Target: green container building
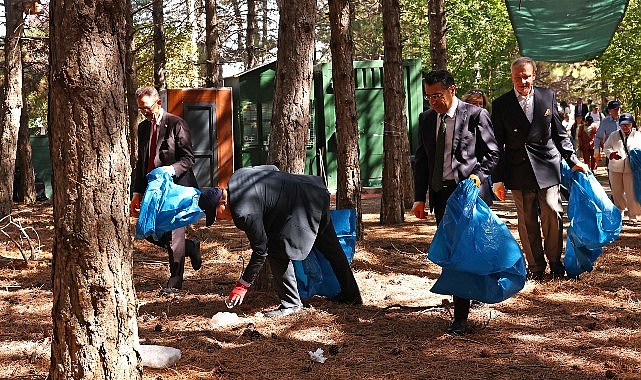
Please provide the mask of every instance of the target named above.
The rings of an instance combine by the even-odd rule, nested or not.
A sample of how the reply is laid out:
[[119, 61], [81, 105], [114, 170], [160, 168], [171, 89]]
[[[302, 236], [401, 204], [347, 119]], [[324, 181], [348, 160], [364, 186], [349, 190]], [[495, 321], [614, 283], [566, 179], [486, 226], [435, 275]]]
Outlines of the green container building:
[[[232, 87], [234, 100], [234, 136], [236, 163], [236, 168], [265, 164], [269, 142], [269, 131], [272, 113], [276, 63], [274, 62], [225, 79], [225, 86]], [[362, 186], [380, 186], [382, 181], [384, 113], [383, 90], [383, 60], [354, 62], [354, 75], [356, 87], [356, 101], [359, 129], [359, 144]], [[307, 149], [306, 166], [305, 173], [310, 174], [326, 174], [329, 190], [336, 190], [337, 165], [335, 128], [336, 124], [331, 63], [324, 63], [314, 66], [313, 82], [310, 103], [310, 137]], [[411, 155], [415, 150], [418, 125], [418, 116], [423, 109], [421, 66], [420, 59], [404, 60], [404, 78], [406, 103], [407, 126], [409, 133]]]

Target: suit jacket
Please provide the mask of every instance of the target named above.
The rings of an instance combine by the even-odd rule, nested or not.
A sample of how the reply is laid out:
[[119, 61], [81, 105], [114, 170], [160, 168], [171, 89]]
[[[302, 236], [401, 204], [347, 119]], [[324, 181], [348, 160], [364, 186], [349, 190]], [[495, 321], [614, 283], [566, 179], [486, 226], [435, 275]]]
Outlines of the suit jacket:
[[[457, 183], [468, 178], [472, 174], [476, 174], [482, 182], [479, 196], [488, 204], [492, 204], [492, 193], [487, 178], [491, 173], [498, 160], [498, 147], [495, 139], [489, 114], [486, 110], [461, 101], [459, 101], [455, 114], [455, 123], [452, 146], [452, 166], [455, 177]], [[419, 119], [418, 146], [415, 156], [415, 200], [424, 202], [429, 188], [430, 204], [432, 209], [432, 191], [429, 187], [434, 167], [434, 159], [436, 148], [436, 140], [438, 113], [431, 109], [420, 114]]]
[[[190, 128], [182, 118], [164, 111], [157, 128], [157, 137], [155, 167], [172, 165], [175, 170], [174, 182], [180, 185], [199, 188], [193, 171], [194, 159]], [[143, 194], [147, 186], [147, 165], [149, 157], [150, 136], [152, 132], [152, 123], [148, 120], [144, 120], [138, 126], [138, 155], [134, 178], [133, 192]]]
[[561, 158], [565, 159], [571, 168], [578, 163], [572, 144], [568, 137], [567, 129], [563, 126], [557, 110], [554, 92], [546, 88], [534, 87], [533, 104], [533, 118], [531, 124], [518, 102], [515, 92], [511, 90], [494, 101], [492, 105], [492, 122], [497, 142], [501, 153], [499, 162], [493, 174], [493, 181], [498, 182], [504, 182], [506, 187], [517, 190], [542, 189], [559, 184], [561, 180], [560, 167]]
[[575, 111], [574, 113], [575, 117], [578, 115], [582, 116], [584, 119], [589, 112], [590, 111], [587, 104], [583, 103], [579, 104], [578, 103], [575, 107]]
[[304, 260], [314, 245], [322, 216], [329, 210], [329, 193], [322, 177], [281, 172], [273, 165], [239, 168], [231, 177], [228, 183], [228, 204], [235, 226], [246, 233], [252, 249], [252, 255], [243, 276], [244, 281], [252, 283], [263, 264], [268, 254], [283, 254], [292, 260]]

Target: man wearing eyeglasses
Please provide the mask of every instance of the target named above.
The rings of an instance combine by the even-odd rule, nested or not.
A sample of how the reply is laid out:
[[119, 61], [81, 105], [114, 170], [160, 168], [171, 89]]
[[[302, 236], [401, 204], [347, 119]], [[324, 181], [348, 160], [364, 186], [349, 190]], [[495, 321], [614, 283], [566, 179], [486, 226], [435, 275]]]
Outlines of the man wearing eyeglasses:
[[[139, 215], [142, 196], [148, 184], [146, 176], [153, 169], [161, 167], [173, 177], [174, 183], [185, 186], [199, 188], [193, 171], [194, 159], [190, 128], [182, 118], [162, 110], [162, 102], [156, 89], [150, 86], [140, 87], [136, 92], [137, 103], [139, 111], [145, 119], [138, 126], [138, 153], [133, 182], [133, 196], [130, 206], [131, 215], [136, 217]], [[161, 295], [170, 295], [182, 288], [185, 256], [189, 256], [194, 270], [199, 270], [201, 265], [200, 244], [199, 240], [185, 238], [186, 231], [183, 227], [164, 234], [159, 241], [148, 238], [150, 242], [167, 249], [170, 271], [170, 276], [166, 286], [161, 291]]]
[[[487, 110], [459, 100], [455, 95], [456, 89], [452, 75], [447, 70], [435, 70], [426, 75], [424, 81], [424, 91], [431, 108], [419, 115], [419, 145], [415, 154], [415, 202], [412, 209], [415, 216], [420, 219], [426, 219], [425, 202], [429, 192], [429, 209], [434, 211], [437, 225], [444, 216], [447, 201], [459, 182], [471, 177], [480, 189], [479, 195], [489, 206], [492, 202], [492, 192], [487, 180], [498, 160], [498, 148], [494, 135], [490, 117]], [[455, 335], [463, 335], [467, 329], [467, 322], [470, 306], [470, 300], [454, 296], [454, 319], [447, 332]]]

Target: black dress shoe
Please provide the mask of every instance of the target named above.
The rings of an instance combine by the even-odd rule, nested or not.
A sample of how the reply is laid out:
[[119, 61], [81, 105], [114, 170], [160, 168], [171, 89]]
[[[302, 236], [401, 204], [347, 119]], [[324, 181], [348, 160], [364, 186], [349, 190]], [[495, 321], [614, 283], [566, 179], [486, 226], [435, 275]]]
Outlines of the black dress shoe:
[[281, 317], [291, 315], [299, 312], [303, 310], [303, 308], [301, 307], [297, 307], [285, 308], [281, 306], [280, 307], [274, 310], [267, 311], [262, 314], [266, 317], [269, 318]]
[[551, 273], [554, 279], [555, 278], [563, 278], [565, 275], [565, 268], [563, 264], [561, 263], [558, 263], [554, 264], [550, 264]]
[[202, 259], [200, 249], [200, 241], [195, 239], [187, 239], [185, 248], [187, 252], [187, 256], [190, 257], [191, 265], [193, 269], [197, 271], [201, 268], [202, 263]]
[[454, 320], [447, 330], [448, 333], [455, 336], [460, 336], [464, 335], [467, 331], [467, 321], [465, 320]]

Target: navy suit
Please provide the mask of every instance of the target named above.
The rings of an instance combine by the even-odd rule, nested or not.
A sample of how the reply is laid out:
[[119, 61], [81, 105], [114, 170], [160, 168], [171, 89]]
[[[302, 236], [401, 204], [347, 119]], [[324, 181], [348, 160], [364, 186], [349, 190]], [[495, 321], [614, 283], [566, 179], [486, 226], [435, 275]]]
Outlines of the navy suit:
[[[181, 185], [198, 188], [197, 181], [193, 171], [194, 159], [190, 129], [186, 122], [182, 118], [164, 111], [157, 126], [157, 134], [156, 153], [153, 167], [172, 165], [175, 171], [174, 182]], [[164, 234], [158, 242], [149, 237], [148, 241], [167, 249], [170, 272], [170, 277], [167, 283], [168, 288], [182, 289], [182, 285], [186, 250], [190, 251], [195, 249], [195, 242], [185, 239], [185, 228], [183, 227]], [[138, 156], [136, 168], [134, 173], [133, 192], [143, 194], [148, 184], [146, 176], [149, 158], [150, 138], [152, 131], [152, 123], [148, 120], [144, 120], [138, 126]], [[189, 246], [185, 247], [187, 241]]]
[[[530, 123], [519, 103], [514, 89], [496, 99], [492, 105], [492, 121], [496, 138], [501, 152], [500, 160], [493, 174], [493, 181], [502, 182], [512, 191], [519, 219], [518, 225], [520, 238], [528, 264], [528, 268], [531, 273], [542, 274], [546, 267], [546, 256], [553, 272], [560, 276], [564, 271], [561, 261], [563, 226], [560, 214], [562, 210], [559, 192], [559, 185], [561, 181], [560, 160], [564, 158], [571, 168], [578, 163], [573, 147], [568, 137], [567, 130], [562, 124], [556, 105], [556, 99], [553, 91], [539, 87], [534, 87], [533, 100], [533, 117]], [[545, 240], [545, 253], [541, 239], [541, 231]]]
[[362, 303], [359, 289], [344, 252], [337, 237], [329, 213], [329, 194], [322, 177], [281, 172], [275, 166], [265, 165], [238, 169], [231, 177], [228, 184], [228, 204], [235, 226], [245, 232], [253, 252], [241, 279], [252, 284], [265, 261], [269, 261], [273, 276], [274, 284], [283, 308], [302, 307], [292, 261], [306, 259], [313, 246], [317, 247], [329, 262], [341, 287], [339, 298], [346, 302]]

